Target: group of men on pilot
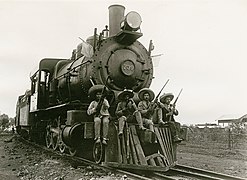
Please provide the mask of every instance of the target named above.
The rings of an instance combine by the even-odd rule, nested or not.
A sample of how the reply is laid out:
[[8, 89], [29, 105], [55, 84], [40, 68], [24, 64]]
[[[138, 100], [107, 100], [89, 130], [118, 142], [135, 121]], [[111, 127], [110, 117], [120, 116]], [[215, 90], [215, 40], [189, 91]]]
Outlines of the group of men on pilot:
[[[180, 123], [176, 122], [173, 115], [178, 116], [178, 111], [171, 102], [175, 96], [171, 93], [165, 93], [161, 95], [158, 102], [153, 102], [155, 95], [151, 89], [147, 88], [144, 88], [139, 91], [138, 96], [140, 100], [137, 106], [133, 99], [134, 95], [133, 91], [126, 89], [120, 92], [117, 96], [118, 102], [117, 107], [115, 113], [118, 119], [118, 134], [120, 137], [122, 136], [124, 127], [126, 122], [131, 123], [138, 123], [139, 130], [148, 130], [154, 132], [154, 123], [158, 123], [161, 127], [167, 125], [170, 127], [172, 136], [173, 142], [178, 143], [182, 141], [179, 137]], [[110, 106], [108, 101], [104, 97], [101, 107], [97, 107], [102, 94], [102, 85], [97, 85], [92, 87], [89, 91], [89, 95], [95, 99], [90, 103], [87, 111], [88, 115], [94, 115], [94, 119], [95, 139], [98, 144], [101, 140], [100, 135], [101, 125], [101, 121], [103, 124], [103, 128], [102, 136], [103, 134], [102, 144], [107, 144], [107, 140], [110, 114], [108, 110]], [[95, 115], [98, 110], [99, 114]], [[153, 117], [156, 116], [156, 118]], [[154, 121], [157, 120], [157, 122]]]

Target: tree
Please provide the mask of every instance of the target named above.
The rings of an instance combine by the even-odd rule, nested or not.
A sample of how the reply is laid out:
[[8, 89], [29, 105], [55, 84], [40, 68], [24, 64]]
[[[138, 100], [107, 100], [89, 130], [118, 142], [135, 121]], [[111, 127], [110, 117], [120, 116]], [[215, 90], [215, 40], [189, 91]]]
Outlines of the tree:
[[4, 129], [9, 126], [9, 119], [8, 115], [4, 114], [3, 114], [1, 115], [0, 116], [0, 126], [3, 130]]
[[239, 145], [244, 144], [245, 146], [247, 133], [247, 128], [244, 124], [243, 122], [239, 121], [240, 122], [235, 122], [230, 125], [230, 129], [229, 134], [230, 132], [231, 138], [232, 140], [236, 147], [237, 146], [241, 146]]

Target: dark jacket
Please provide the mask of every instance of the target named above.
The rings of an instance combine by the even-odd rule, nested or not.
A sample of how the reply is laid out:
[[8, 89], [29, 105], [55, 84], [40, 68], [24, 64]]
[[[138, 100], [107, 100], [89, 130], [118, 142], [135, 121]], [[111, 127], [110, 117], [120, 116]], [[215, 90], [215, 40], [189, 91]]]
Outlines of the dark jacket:
[[128, 104], [126, 101], [122, 101], [118, 103], [116, 110], [116, 112], [115, 112], [118, 118], [119, 117], [123, 116], [127, 117], [131, 116], [135, 112], [135, 108], [134, 106], [136, 105], [131, 104], [133, 103], [129, 101]]
[[168, 113], [172, 111], [172, 107], [170, 106], [164, 105], [166, 104], [161, 104], [162, 114], [162, 119], [164, 122], [171, 121], [175, 121], [174, 116], [174, 115], [176, 116], [178, 115], [178, 111], [175, 109], [173, 109], [173, 115], [167, 115]]

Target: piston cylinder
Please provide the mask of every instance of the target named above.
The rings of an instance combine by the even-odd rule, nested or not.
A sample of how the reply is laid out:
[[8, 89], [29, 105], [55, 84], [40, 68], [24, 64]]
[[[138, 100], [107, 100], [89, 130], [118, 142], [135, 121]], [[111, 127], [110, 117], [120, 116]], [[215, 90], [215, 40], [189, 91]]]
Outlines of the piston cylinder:
[[77, 147], [75, 146], [79, 145], [83, 138], [82, 136], [83, 136], [82, 124], [76, 124], [72, 126], [66, 126], [62, 131], [62, 139], [64, 143], [68, 146], [73, 147]]

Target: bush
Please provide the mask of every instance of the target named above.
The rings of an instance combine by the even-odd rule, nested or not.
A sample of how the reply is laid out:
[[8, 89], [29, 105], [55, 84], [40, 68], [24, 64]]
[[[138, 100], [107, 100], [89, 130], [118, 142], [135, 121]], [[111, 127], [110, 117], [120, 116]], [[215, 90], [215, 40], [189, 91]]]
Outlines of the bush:
[[215, 146], [218, 146], [224, 148], [236, 148], [247, 149], [246, 143], [247, 144], [246, 138], [247, 136], [247, 129], [245, 125], [235, 123], [229, 128], [200, 128], [192, 126], [189, 127], [190, 130], [187, 131], [187, 139], [189, 143], [194, 144], [200, 145], [211, 144], [215, 144]]

